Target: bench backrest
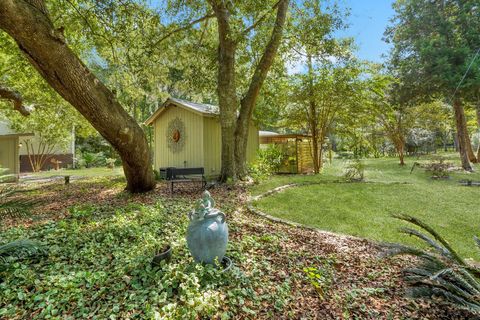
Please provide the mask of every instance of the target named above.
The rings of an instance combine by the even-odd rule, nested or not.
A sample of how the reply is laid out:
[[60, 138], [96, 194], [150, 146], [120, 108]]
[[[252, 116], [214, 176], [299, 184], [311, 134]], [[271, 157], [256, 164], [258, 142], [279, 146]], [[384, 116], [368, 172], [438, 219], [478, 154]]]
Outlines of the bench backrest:
[[198, 174], [203, 175], [204, 173], [204, 168], [202, 167], [198, 167], [196, 168], [171, 168], [173, 177], [177, 176], [188, 175], [194, 175]]
[[169, 167], [167, 168], [160, 168], [160, 175], [161, 179], [170, 180], [175, 179], [179, 176], [196, 175], [204, 175], [204, 169], [203, 167], [191, 168], [181, 168]]

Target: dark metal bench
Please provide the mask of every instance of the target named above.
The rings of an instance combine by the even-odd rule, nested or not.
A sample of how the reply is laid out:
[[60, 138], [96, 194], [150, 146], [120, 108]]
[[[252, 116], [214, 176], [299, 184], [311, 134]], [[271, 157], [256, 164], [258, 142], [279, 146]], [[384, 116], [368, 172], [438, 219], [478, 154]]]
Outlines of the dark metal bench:
[[160, 171], [160, 178], [170, 181], [172, 194], [174, 190], [174, 183], [193, 182], [200, 182], [203, 190], [206, 187], [207, 183], [206, 179], [204, 175], [204, 167], [190, 168], [180, 168], [171, 167], [167, 168], [160, 168], [159, 173]]

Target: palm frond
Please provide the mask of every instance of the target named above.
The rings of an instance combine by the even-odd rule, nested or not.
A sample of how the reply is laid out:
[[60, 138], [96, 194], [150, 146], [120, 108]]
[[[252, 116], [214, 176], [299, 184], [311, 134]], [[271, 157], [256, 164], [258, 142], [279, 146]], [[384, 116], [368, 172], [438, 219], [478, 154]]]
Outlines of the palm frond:
[[23, 239], [10, 242], [0, 246], [0, 263], [6, 263], [12, 259], [20, 259], [34, 256], [47, 253], [46, 252], [42, 245], [37, 242], [30, 240], [26, 239]]
[[27, 216], [30, 212], [33, 206], [39, 203], [39, 201], [34, 199], [28, 199], [20, 197], [14, 197], [22, 192], [17, 188], [13, 186], [4, 186], [0, 188], [0, 220], [7, 218], [21, 218]]
[[[388, 244], [384, 256], [402, 255], [403, 254], [418, 257], [420, 260], [420, 264], [414, 267], [403, 270], [405, 280], [410, 286], [410, 296], [416, 298], [441, 298], [446, 301], [475, 312], [480, 312], [480, 270], [466, 263], [448, 243], [445, 239], [440, 236], [435, 230], [415, 217], [401, 214], [396, 214], [394, 217], [412, 224], [427, 232], [428, 235], [411, 228], [400, 228], [401, 232], [415, 237], [426, 243], [434, 251], [427, 251], [399, 244]], [[480, 247], [480, 240], [475, 237], [476, 244]]]

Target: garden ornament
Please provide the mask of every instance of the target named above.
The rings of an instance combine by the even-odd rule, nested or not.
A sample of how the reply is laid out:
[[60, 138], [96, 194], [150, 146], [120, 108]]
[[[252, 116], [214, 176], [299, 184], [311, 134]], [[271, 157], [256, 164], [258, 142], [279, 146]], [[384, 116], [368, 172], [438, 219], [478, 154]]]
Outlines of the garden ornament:
[[188, 247], [196, 262], [211, 264], [222, 263], [226, 251], [228, 240], [228, 227], [225, 220], [225, 214], [214, 208], [215, 204], [214, 200], [209, 192], [205, 191], [202, 195], [202, 198], [198, 200], [195, 207], [188, 215], [190, 222], [187, 231], [187, 241]]

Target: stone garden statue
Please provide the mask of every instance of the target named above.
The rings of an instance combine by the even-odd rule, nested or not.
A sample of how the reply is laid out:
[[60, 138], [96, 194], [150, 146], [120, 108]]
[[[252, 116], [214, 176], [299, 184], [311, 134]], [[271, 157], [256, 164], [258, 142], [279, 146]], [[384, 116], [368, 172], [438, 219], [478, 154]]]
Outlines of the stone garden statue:
[[214, 208], [215, 203], [209, 192], [205, 191], [202, 195], [202, 199], [198, 200], [194, 209], [188, 215], [190, 222], [187, 231], [187, 241], [188, 247], [195, 261], [210, 264], [215, 264], [215, 260], [221, 263], [225, 255], [228, 239], [228, 227], [225, 220], [225, 214]]

